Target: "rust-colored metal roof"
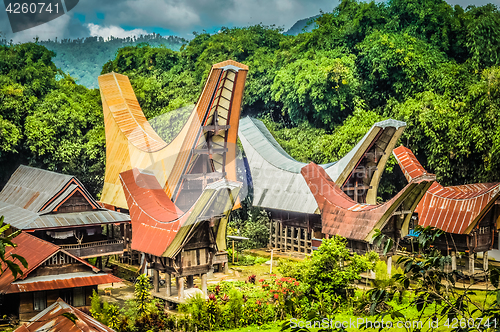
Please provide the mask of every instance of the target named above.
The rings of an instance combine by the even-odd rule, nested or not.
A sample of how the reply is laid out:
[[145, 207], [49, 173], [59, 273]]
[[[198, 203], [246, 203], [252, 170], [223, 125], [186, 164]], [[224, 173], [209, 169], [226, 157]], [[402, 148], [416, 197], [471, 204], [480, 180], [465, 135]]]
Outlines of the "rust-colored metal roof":
[[[98, 274], [99, 270], [84, 260], [65, 251], [56, 245], [40, 239], [24, 232], [22, 232], [12, 240], [18, 246], [6, 248], [5, 257], [9, 258], [11, 254], [16, 254], [25, 258], [28, 264], [28, 268], [24, 268], [20, 262], [16, 261], [24, 275], [18, 275], [16, 280], [3, 263], [2, 268], [6, 271], [0, 275], [0, 294], [13, 293], [40, 290], [79, 287], [107, 283], [118, 282], [122, 280], [109, 274]], [[39, 277], [30, 277], [30, 273], [36, 269], [48, 259], [60, 251], [84, 265], [88, 266], [88, 272], [83, 272], [76, 274], [62, 274]]]
[[[114, 332], [114, 330], [99, 322], [90, 316], [71, 306], [59, 298], [58, 300], [37, 315], [30, 319], [31, 320], [14, 331], [17, 332], [33, 332], [37, 331], [52, 332]], [[66, 313], [75, 315], [77, 319], [73, 322], [62, 314]]]
[[[21, 263], [16, 260], [15, 263], [17, 263], [23, 272], [23, 276], [27, 276], [32, 271], [47, 259], [60, 250], [58, 246], [30, 235], [22, 231], [18, 236], [13, 239], [13, 243], [17, 244], [17, 247], [7, 247], [5, 257], [9, 257], [12, 253], [17, 254], [25, 258], [28, 264], [28, 268], [24, 268]], [[13, 276], [8, 269], [0, 275], [0, 293], [4, 293], [11, 283], [15, 281]], [[2, 269], [5, 270], [6, 266], [2, 264]], [[20, 275], [18, 279], [22, 278]]]
[[375, 229], [382, 229], [394, 213], [398, 211], [404, 211], [405, 218], [403, 224], [403, 231], [407, 230], [409, 221], [413, 210], [428, 188], [434, 182], [435, 177], [431, 175], [422, 175], [413, 179], [406, 187], [390, 200], [383, 204], [378, 205], [362, 204], [355, 202], [340, 189], [331, 179], [323, 168], [313, 163], [310, 163], [302, 168], [301, 172], [317, 202], [322, 215], [322, 232], [326, 234], [335, 235], [339, 235], [352, 240], [371, 241]]
[[[120, 177], [129, 208], [130, 215], [132, 222], [132, 249], [158, 256], [172, 257], [181, 244], [189, 229], [207, 218], [228, 214], [233, 206], [241, 184], [225, 180], [216, 181], [208, 185], [191, 209], [185, 213], [178, 209], [162, 189], [154, 174], [133, 168], [120, 174]], [[228, 193], [228, 198], [223, 194]]]
[[110, 274], [104, 273], [95, 273], [91, 271], [88, 272], [81, 272], [52, 275], [32, 277], [27, 277], [26, 279], [13, 282], [5, 291], [5, 293], [15, 293], [39, 291], [58, 289], [63, 289], [98, 285], [102, 284], [115, 283], [123, 281], [119, 278]]
[[[429, 189], [417, 206], [416, 211], [419, 216], [419, 225], [437, 227], [448, 233], [463, 234], [469, 234], [489, 210], [494, 203], [500, 196], [500, 183], [494, 183], [472, 184], [465, 185], [445, 187], [440, 184], [435, 182]], [[410, 149], [401, 146], [393, 150], [393, 152], [405, 176], [409, 181], [421, 174], [426, 174], [425, 170]]]
[[166, 247], [172, 242], [180, 227], [183, 214], [181, 210], [177, 208], [164, 191], [153, 174], [145, 173], [136, 168], [123, 172], [120, 176], [129, 209], [130, 216], [132, 221], [132, 249], [159, 256], [165, 252]]

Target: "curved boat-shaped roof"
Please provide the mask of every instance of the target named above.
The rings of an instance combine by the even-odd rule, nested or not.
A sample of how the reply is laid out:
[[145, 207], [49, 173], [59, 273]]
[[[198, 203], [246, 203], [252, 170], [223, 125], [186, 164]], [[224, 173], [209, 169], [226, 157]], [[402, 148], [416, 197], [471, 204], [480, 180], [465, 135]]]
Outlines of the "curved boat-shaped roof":
[[322, 218], [322, 233], [342, 236], [348, 239], [371, 242], [375, 229], [382, 230], [394, 213], [399, 211], [405, 215], [402, 225], [402, 233], [407, 233], [409, 221], [413, 211], [424, 194], [434, 181], [435, 177], [427, 174], [414, 178], [406, 187], [390, 200], [380, 205], [361, 204], [354, 201], [343, 192], [328, 175], [325, 170], [314, 163], [310, 163], [302, 168], [301, 172], [320, 209]]
[[[226, 178], [236, 181], [235, 149], [237, 137], [242, 97], [248, 66], [229, 60], [213, 65], [203, 90], [188, 120], [178, 135], [168, 144], [161, 139], [147, 121], [141, 109], [127, 76], [115, 73], [104, 74], [98, 77], [103, 107], [106, 137], [106, 169], [101, 202], [123, 208], [128, 208], [119, 177], [121, 172], [134, 168], [147, 169], [152, 171], [165, 192], [175, 202], [181, 190], [185, 175], [190, 173], [200, 154], [194, 152], [203, 147], [209, 134], [213, 145], [210, 149], [228, 149], [224, 156], [217, 154], [212, 157], [212, 172], [226, 173]], [[216, 128], [209, 128], [214, 122], [218, 123]]]
[[[312, 214], [317, 211], [318, 206], [305, 181], [300, 172], [306, 164], [296, 160], [286, 153], [262, 122], [256, 119], [247, 117], [240, 120], [239, 137], [248, 160], [253, 184], [254, 195], [253, 206]], [[370, 176], [367, 180], [370, 187], [367, 197], [367, 202], [375, 203], [377, 190], [379, 181], [389, 155], [404, 129], [406, 124], [403, 122], [389, 119], [374, 124], [353, 149], [337, 162], [321, 165], [329, 176], [341, 185], [345, 183], [359, 163], [366, 155], [369, 149], [374, 149], [380, 158], [375, 157], [374, 165], [377, 169]]]
[[[419, 215], [419, 225], [436, 227], [448, 233], [463, 234], [469, 234], [479, 223], [500, 196], [500, 183], [484, 183], [445, 187], [440, 184], [435, 182], [426, 193], [416, 209], [416, 211]], [[423, 167], [418, 161], [412, 151], [404, 146], [399, 146], [393, 152], [404, 174], [408, 181], [427, 173]]]
[[135, 168], [120, 174], [132, 222], [132, 249], [161, 257], [174, 257], [188, 234], [203, 221], [213, 218], [219, 219], [216, 228], [217, 240], [223, 239], [224, 243], [217, 241], [219, 249], [225, 249], [225, 235], [226, 227], [220, 220], [222, 216], [227, 216], [232, 209], [242, 183], [224, 180], [220, 180], [207, 185], [202, 194], [190, 210], [184, 213], [176, 207], [164, 191], [152, 173]]

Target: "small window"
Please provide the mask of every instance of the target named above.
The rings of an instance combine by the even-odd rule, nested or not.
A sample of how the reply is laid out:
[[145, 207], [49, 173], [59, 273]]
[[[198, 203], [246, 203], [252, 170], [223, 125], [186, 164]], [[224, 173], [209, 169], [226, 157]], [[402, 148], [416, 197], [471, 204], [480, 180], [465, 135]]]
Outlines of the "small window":
[[41, 291], [39, 292], [34, 292], [34, 310], [36, 311], [40, 311], [44, 310], [47, 306], [46, 293], [45, 291]]
[[85, 295], [84, 288], [82, 287], [78, 287], [73, 289], [73, 304], [75, 307], [84, 306], [85, 306]]

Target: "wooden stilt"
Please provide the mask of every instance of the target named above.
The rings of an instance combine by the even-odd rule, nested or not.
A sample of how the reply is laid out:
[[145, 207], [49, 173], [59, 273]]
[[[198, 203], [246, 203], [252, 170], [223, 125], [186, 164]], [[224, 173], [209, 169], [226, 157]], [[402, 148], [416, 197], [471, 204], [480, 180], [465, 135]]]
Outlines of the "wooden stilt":
[[468, 266], [469, 274], [472, 275], [475, 273], [474, 258], [474, 252], [470, 251], [469, 254], [469, 262]]
[[489, 269], [488, 258], [488, 252], [486, 251], [484, 252], [483, 253], [483, 270], [486, 271]]
[[277, 221], [275, 221], [274, 224], [274, 248], [279, 249], [279, 235], [278, 237], [279, 231], [279, 226]]
[[192, 275], [188, 276], [187, 275], [186, 281], [187, 279], [187, 288], [192, 288], [194, 285], [194, 280]]
[[201, 275], [202, 291], [205, 296], [207, 296], [208, 295], [207, 290], [207, 274], [205, 273]]
[[180, 299], [184, 299], [184, 278], [180, 277], [178, 277], [178, 286], [179, 284], [178, 291], [178, 298]]
[[169, 297], [171, 296], [171, 274], [167, 273], [166, 276], [166, 296]]
[[284, 250], [285, 252], [288, 251], [288, 226], [285, 226], [284, 243]]
[[153, 286], [154, 292], [159, 292], [159, 271], [155, 269], [153, 271]]

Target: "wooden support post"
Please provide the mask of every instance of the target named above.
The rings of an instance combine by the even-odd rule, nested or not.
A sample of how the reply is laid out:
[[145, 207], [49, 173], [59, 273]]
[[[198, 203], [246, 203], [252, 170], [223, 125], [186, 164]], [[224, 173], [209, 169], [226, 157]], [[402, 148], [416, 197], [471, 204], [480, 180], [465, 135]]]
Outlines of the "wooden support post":
[[207, 275], [208, 274], [204, 273], [201, 275], [202, 291], [205, 297], [206, 296], [208, 295], [207, 288]]
[[471, 275], [473, 275], [475, 271], [474, 270], [474, 251], [473, 253], [472, 250], [469, 253], [469, 265], [468, 267], [470, 276]]
[[169, 297], [171, 296], [171, 275], [172, 274], [168, 273], [166, 275], [166, 296]]
[[235, 259], [235, 249], [234, 240], [232, 240], [232, 261], [233, 265], [235, 262], [234, 257]]
[[303, 230], [302, 228], [298, 228], [298, 232], [297, 236], [298, 242], [298, 252], [301, 253], [302, 253], [302, 236]]
[[283, 249], [283, 225], [281, 221], [279, 224], [279, 248], [282, 249]]
[[483, 270], [486, 271], [489, 269], [488, 262], [488, 251], [484, 251], [486, 252], [483, 252]]
[[301, 228], [296, 228], [296, 234], [297, 248], [297, 252], [301, 253], [300, 246], [300, 240]]
[[288, 251], [288, 226], [285, 226], [284, 243], [284, 250], [285, 252]]
[[392, 274], [391, 275], [392, 271], [392, 256], [388, 256], [390, 257], [387, 257], [387, 271], [389, 278]]
[[194, 279], [192, 275], [188, 276], [187, 277], [187, 286], [186, 284], [187, 288], [192, 288], [194, 285]]
[[274, 251], [275, 250], [271, 249], [271, 253], [270, 268], [270, 274], [272, 274], [273, 262], [273, 255]]
[[275, 230], [274, 228], [275, 233], [274, 244], [274, 248], [278, 249], [279, 247], [278, 241], [279, 235], [278, 237], [279, 231], [279, 226], [277, 221], [275, 221]]
[[229, 270], [228, 266], [228, 262], [225, 262], [223, 266], [223, 272], [224, 274], [228, 274]]
[[456, 253], [457, 252], [453, 251], [451, 253], [451, 265], [452, 271], [455, 271], [457, 268]]
[[309, 253], [312, 253], [312, 238], [314, 238], [314, 231], [315, 230], [311, 229], [310, 239], [309, 236], [308, 232], [306, 232], [307, 246], [309, 250]]
[[114, 237], [114, 224], [110, 224], [111, 230], [111, 238], [113, 241]]
[[180, 299], [184, 299], [184, 278], [182, 277], [178, 277], [178, 298]]
[[271, 216], [271, 223], [269, 225], [269, 243], [268, 248], [272, 248], [273, 246], [273, 220]]
[[153, 286], [154, 292], [158, 293], [159, 291], [159, 271], [156, 269], [154, 269], [153, 272]]

